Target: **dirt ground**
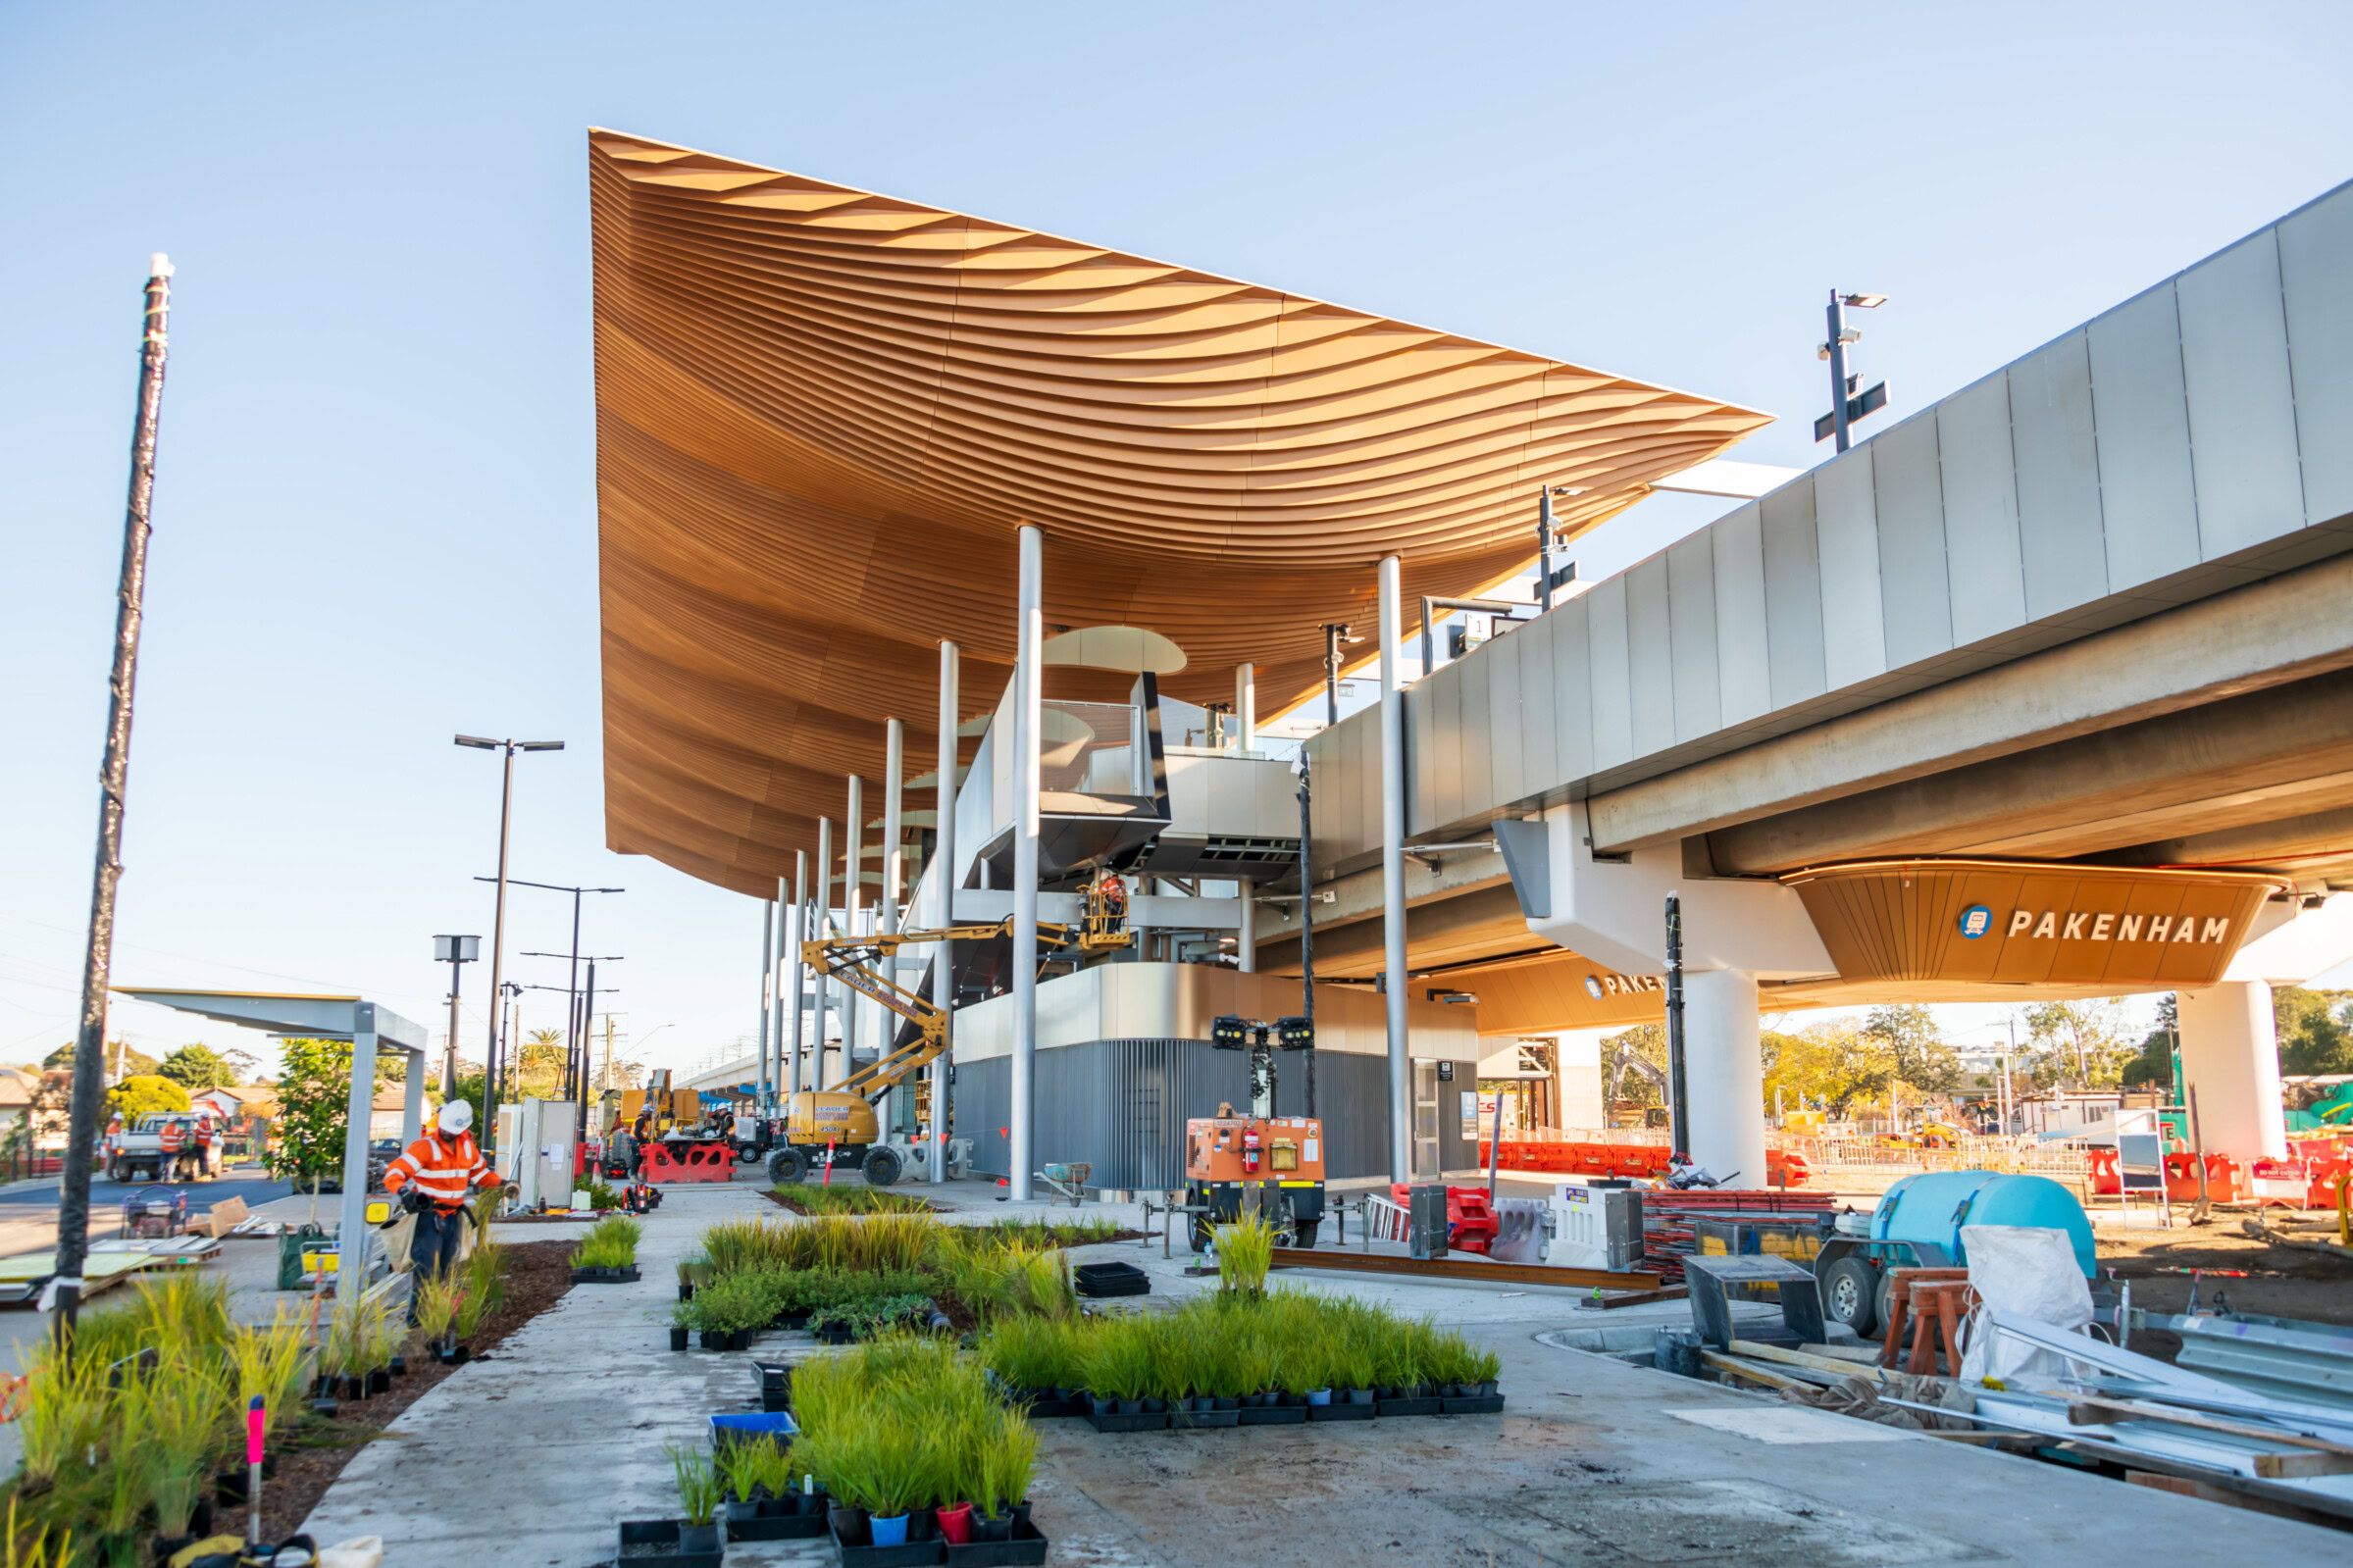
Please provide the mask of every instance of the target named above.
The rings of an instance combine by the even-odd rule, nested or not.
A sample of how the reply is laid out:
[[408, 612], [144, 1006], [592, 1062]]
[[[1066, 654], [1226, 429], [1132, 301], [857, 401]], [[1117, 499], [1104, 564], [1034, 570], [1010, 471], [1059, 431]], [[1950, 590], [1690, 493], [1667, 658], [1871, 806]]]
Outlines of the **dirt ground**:
[[[334, 1420], [307, 1423], [284, 1447], [278, 1447], [277, 1473], [263, 1486], [264, 1528], [281, 1537], [309, 1515], [337, 1476], [366, 1443], [402, 1438], [391, 1426], [402, 1412], [456, 1369], [422, 1359], [384, 1393], [358, 1403], [343, 1402]], [[568, 1239], [507, 1244], [510, 1260], [506, 1296], [497, 1314], [469, 1341], [477, 1358], [486, 1356], [519, 1327], [549, 1307], [571, 1288], [568, 1257], [574, 1243]], [[217, 1506], [214, 1533], [244, 1535], [246, 1507]]]

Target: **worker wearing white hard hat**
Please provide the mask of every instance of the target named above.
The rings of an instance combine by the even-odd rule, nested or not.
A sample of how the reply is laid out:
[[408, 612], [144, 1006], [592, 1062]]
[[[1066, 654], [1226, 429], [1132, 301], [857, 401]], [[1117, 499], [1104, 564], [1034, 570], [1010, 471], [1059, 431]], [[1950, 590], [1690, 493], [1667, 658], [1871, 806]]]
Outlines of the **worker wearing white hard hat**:
[[475, 1114], [470, 1101], [454, 1098], [439, 1106], [431, 1128], [388, 1165], [384, 1184], [417, 1217], [411, 1245], [412, 1283], [410, 1321], [415, 1322], [417, 1302], [416, 1286], [447, 1272], [454, 1265], [463, 1225], [468, 1222], [466, 1202], [474, 1190], [501, 1185], [495, 1171], [488, 1166], [471, 1133]]

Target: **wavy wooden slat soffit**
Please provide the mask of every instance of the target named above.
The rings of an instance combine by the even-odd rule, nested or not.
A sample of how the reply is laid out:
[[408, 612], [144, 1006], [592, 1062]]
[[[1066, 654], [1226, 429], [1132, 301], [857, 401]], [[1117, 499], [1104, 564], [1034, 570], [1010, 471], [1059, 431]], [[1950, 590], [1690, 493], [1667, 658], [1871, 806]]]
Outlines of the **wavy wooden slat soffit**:
[[[822, 815], [842, 815], [844, 775], [879, 776], [886, 717], [907, 720], [909, 755], [930, 756], [939, 638], [963, 644], [965, 713], [992, 707], [1010, 672], [1017, 525], [1045, 529], [1049, 628], [1140, 627], [1174, 640], [1189, 662], [1163, 688], [1195, 700], [1230, 695], [1232, 665], [1254, 662], [1266, 714], [1320, 681], [1323, 622], [1371, 623], [1375, 560], [1402, 553], [1407, 594], [1479, 594], [1532, 559], [1534, 495], [1540, 482], [1581, 487], [1557, 513], [1571, 537], [1640, 500], [1649, 482], [1721, 453], [1767, 415], [1286, 292], [609, 130], [589, 133], [608, 844], [745, 892], [769, 896]], [[1115, 696], [1124, 681], [1057, 669], [1054, 694]]]

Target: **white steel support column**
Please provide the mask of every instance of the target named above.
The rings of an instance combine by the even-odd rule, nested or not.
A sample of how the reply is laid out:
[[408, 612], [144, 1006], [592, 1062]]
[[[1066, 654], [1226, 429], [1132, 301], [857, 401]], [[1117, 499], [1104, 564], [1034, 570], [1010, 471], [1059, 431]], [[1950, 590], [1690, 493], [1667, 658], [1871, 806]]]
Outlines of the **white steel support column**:
[[1011, 944], [1012, 1041], [1009, 1068], [1009, 1200], [1022, 1203], [1031, 1197], [1034, 1125], [1034, 1076], [1037, 1034], [1036, 994], [1042, 716], [1042, 531], [1027, 524], [1019, 530], [1018, 614], [1014, 707], [1012, 920]]
[[[846, 779], [846, 794], [842, 906], [844, 935], [863, 935], [860, 918], [862, 904], [863, 779], [857, 775]], [[842, 995], [843, 1027], [837, 1081], [845, 1079], [856, 1070], [855, 1049], [862, 1037], [865, 998], [845, 984]]]
[[1406, 903], [1403, 844], [1405, 833], [1405, 797], [1402, 693], [1399, 684], [1401, 560], [1395, 555], [1384, 557], [1378, 567], [1378, 603], [1380, 674], [1382, 867], [1391, 1174], [1393, 1183], [1411, 1181], [1412, 1107], [1407, 1043]]
[[771, 901], [763, 900], [762, 957], [760, 986], [760, 1023], [757, 1076], [757, 1103], [764, 1109], [767, 1103], [769, 1054], [772, 1041], [772, 1021], [775, 1012], [773, 992], [775, 972], [776, 907]]
[[[886, 765], [883, 794], [882, 881], [878, 904], [881, 933], [894, 935], [901, 929], [900, 903], [902, 877], [902, 782], [904, 774], [904, 725], [898, 718], [886, 720]], [[881, 1055], [888, 1056], [896, 1028], [894, 1014], [877, 1006], [874, 1016], [880, 1032], [877, 1044]], [[902, 1106], [901, 1088], [895, 1087], [886, 1094], [883, 1128], [886, 1135], [900, 1123]], [[897, 957], [894, 955], [883, 963], [885, 976], [895, 983]]]
[[402, 1141], [404, 1148], [422, 1136], [424, 1124], [426, 1077], [428, 1072], [422, 1052], [406, 1052], [407, 1063], [404, 1100]]
[[[810, 940], [822, 938], [832, 933], [833, 825], [831, 819], [819, 819], [815, 899], [811, 914]], [[808, 1082], [812, 1089], [823, 1090], [827, 1085], [826, 1058], [830, 984], [821, 968], [811, 971], [811, 986], [814, 999], [812, 1052], [813, 1059]]]
[[2259, 1158], [2285, 1159], [2287, 1152], [2272, 987], [2266, 981], [2228, 981], [2201, 989], [2177, 992], [2181, 1067], [2188, 1089], [2195, 1092], [2200, 1135], [2205, 1150], [2228, 1154], [2246, 1163]]
[[[938, 764], [935, 846], [932, 881], [935, 902], [932, 918], [937, 929], [954, 925], [954, 890], [957, 884], [955, 831], [956, 775], [959, 758], [959, 647], [952, 641], [941, 642], [937, 750]], [[945, 1014], [951, 1046], [927, 1069], [931, 1082], [932, 1123], [929, 1155], [929, 1178], [934, 1184], [945, 1182], [953, 1033], [952, 943], [943, 941], [934, 949], [932, 973], [932, 1002]]]
[[1236, 666], [1236, 686], [1235, 713], [1239, 733], [1239, 751], [1245, 755], [1254, 749], [1255, 721], [1254, 702], [1254, 664], [1246, 663]]
[[1685, 976], [1686, 1078], [1691, 1104], [1688, 1119], [1691, 1159], [1731, 1187], [1756, 1189], [1767, 1187], [1757, 979], [1750, 973], [1728, 969], [1690, 971]]
[[343, 1288], [336, 1292], [336, 1311], [354, 1322], [364, 1296], [372, 1228], [366, 1222], [370, 1129], [379, 1042], [374, 1003], [355, 1004], [353, 1038], [339, 1223], [340, 1254], [337, 1271]]
[[1249, 879], [1236, 879], [1239, 909], [1237, 932], [1237, 956], [1240, 973], [1253, 973], [1256, 972], [1255, 936], [1255, 884]]
[[784, 1069], [780, 1076], [781, 1094], [787, 1099], [799, 1088], [803, 1038], [803, 998], [806, 983], [800, 948], [806, 930], [806, 851], [794, 852], [794, 874], [789, 885], [780, 879], [780, 901], [790, 898], [790, 915], [786, 918], [780, 976], [780, 995], [787, 998]]

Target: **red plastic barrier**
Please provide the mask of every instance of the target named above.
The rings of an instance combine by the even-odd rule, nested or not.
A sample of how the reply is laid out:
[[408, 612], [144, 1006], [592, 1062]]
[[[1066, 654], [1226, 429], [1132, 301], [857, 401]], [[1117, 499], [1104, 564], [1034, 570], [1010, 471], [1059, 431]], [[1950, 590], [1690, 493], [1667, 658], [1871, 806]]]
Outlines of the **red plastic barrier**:
[[654, 1139], [641, 1144], [644, 1157], [642, 1177], [648, 1184], [732, 1183], [736, 1164], [736, 1151], [732, 1144], [718, 1141], [677, 1142]]
[[[1497, 1235], [1500, 1222], [1491, 1205], [1485, 1188], [1448, 1187], [1448, 1246], [1452, 1250], [1486, 1254]], [[1405, 1208], [1410, 1203], [1408, 1184], [1392, 1184], [1392, 1201]]]

